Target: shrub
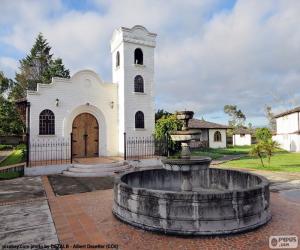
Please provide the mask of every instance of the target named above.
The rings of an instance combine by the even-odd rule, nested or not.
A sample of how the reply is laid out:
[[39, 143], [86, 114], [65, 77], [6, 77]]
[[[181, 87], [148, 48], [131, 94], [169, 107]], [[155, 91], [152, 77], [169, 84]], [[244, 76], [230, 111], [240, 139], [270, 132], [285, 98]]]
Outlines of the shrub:
[[168, 146], [168, 150], [172, 153], [173, 153], [177, 152], [180, 148], [180, 146], [178, 146], [178, 143], [176, 143], [171, 140], [170, 133], [173, 131], [181, 130], [182, 126], [183, 125], [181, 121], [177, 119], [175, 115], [171, 115], [167, 116], [164, 116], [158, 120], [157, 121], [155, 125], [155, 134], [154, 134], [156, 139], [161, 140], [167, 139], [169, 142]]
[[256, 131], [256, 138], [258, 141], [262, 141], [265, 142], [271, 139], [272, 139], [272, 135], [271, 131], [267, 128], [258, 128]]

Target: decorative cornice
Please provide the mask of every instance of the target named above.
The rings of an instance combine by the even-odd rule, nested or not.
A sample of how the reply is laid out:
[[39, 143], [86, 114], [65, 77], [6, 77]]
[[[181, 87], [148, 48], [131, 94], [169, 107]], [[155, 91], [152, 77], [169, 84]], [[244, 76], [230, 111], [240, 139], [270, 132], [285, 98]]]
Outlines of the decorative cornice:
[[136, 39], [128, 37], [124, 37], [123, 40], [124, 42], [128, 42], [137, 44], [145, 46], [153, 47], [157, 46], [156, 45], [155, 41], [151, 41], [147, 40], [149, 41], [138, 39]]

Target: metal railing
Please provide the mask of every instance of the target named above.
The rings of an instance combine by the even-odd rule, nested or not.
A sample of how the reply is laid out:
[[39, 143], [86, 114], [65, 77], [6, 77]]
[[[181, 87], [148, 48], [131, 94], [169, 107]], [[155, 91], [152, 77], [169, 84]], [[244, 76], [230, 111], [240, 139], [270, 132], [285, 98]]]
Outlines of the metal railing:
[[153, 136], [145, 137], [127, 137], [125, 132], [124, 134], [124, 159], [127, 160], [131, 160], [149, 158], [156, 156], [168, 156], [169, 152], [168, 151], [168, 144], [169, 142], [167, 137], [163, 139], [157, 139]]
[[41, 139], [35, 139], [28, 142], [27, 158], [27, 166], [30, 167], [36, 166], [53, 165], [66, 164], [72, 162], [71, 145], [71, 138], [49, 138]]

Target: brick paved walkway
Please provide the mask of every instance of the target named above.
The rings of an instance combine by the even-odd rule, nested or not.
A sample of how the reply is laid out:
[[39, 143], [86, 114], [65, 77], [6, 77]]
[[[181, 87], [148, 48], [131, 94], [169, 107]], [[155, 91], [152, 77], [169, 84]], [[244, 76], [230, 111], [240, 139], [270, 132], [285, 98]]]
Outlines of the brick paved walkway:
[[279, 193], [271, 193], [271, 208], [273, 217], [270, 223], [256, 230], [246, 233], [231, 236], [215, 237], [180, 237], [160, 235], [134, 228], [119, 221], [112, 215], [111, 210], [113, 198], [113, 191], [110, 189], [101, 191], [56, 197], [52, 190], [47, 177], [43, 177], [43, 181], [50, 205], [51, 212], [53, 217], [60, 242], [71, 246], [75, 243], [80, 244], [85, 244], [89, 243], [98, 244], [118, 244], [119, 249], [161, 249], [165, 250], [170, 249], [174, 250], [183, 249], [269, 249], [268, 244], [269, 235], [298, 235], [300, 238], [300, 204], [286, 200]]

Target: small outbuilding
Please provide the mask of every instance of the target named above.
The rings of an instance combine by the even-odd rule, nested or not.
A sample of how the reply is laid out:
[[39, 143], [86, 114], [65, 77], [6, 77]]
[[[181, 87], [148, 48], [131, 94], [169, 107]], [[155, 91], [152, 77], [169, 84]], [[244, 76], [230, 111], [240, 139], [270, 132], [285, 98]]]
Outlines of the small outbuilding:
[[233, 133], [233, 146], [250, 146], [252, 143], [252, 136], [253, 132], [249, 129], [245, 128], [237, 128], [239, 129], [235, 129]]
[[226, 132], [229, 127], [228, 126], [202, 120], [196, 119], [190, 119], [189, 122], [188, 127], [189, 129], [201, 132], [201, 136], [200, 140], [190, 142], [190, 147], [193, 148], [198, 148], [200, 147], [205, 148], [209, 147], [210, 148], [226, 148], [227, 144], [227, 141]]

